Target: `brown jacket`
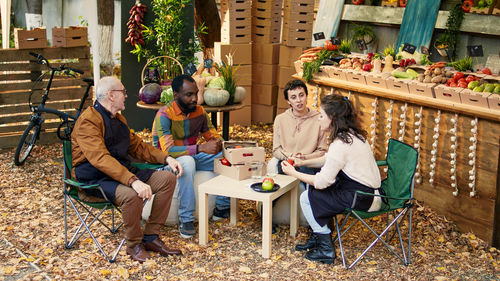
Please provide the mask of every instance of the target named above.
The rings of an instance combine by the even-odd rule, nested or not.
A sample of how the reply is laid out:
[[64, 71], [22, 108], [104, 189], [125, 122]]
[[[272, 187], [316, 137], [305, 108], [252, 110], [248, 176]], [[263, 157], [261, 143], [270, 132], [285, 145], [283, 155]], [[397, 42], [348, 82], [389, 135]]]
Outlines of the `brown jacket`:
[[[75, 177], [75, 167], [87, 160], [93, 166], [111, 178], [124, 185], [128, 185], [130, 179], [135, 175], [122, 165], [113, 157], [112, 157], [107, 149], [104, 141], [105, 127], [101, 114], [93, 107], [88, 107], [81, 115], [76, 122], [75, 127], [71, 136], [72, 144], [72, 163], [73, 165], [72, 176]], [[151, 163], [165, 164], [168, 153], [162, 151], [155, 148], [151, 145], [143, 142], [136, 134], [130, 131], [130, 146], [128, 152], [131, 157]], [[119, 112], [115, 117], [127, 125], [126, 120]]]

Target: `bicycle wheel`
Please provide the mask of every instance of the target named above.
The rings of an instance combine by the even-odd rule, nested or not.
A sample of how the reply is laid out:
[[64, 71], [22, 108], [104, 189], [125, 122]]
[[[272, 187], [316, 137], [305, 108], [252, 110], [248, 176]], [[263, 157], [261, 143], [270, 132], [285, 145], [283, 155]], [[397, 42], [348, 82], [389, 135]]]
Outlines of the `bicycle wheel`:
[[15, 165], [19, 166], [23, 165], [26, 159], [29, 155], [33, 148], [38, 138], [41, 129], [41, 125], [37, 124], [32, 121], [28, 126], [21, 137], [14, 156], [14, 161]]

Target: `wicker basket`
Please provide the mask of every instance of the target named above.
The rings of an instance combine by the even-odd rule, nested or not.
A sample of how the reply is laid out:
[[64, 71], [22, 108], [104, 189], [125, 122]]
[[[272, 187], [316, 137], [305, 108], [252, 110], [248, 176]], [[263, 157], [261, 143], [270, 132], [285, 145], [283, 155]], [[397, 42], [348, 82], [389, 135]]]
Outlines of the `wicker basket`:
[[[164, 55], [166, 56], [158, 56], [148, 60], [147, 62], [143, 68], [141, 74], [141, 82], [143, 87], [144, 85], [144, 74], [149, 64], [154, 61], [158, 59], [164, 59], [165, 70], [164, 71], [165, 73], [162, 73], [165, 75], [160, 74], [161, 77], [162, 75], [163, 80], [167, 80], [168, 79], [166, 75], [166, 73], [169, 73], [174, 72], [175, 76], [182, 74], [184, 74], [184, 71], [182, 66], [180, 62], [176, 59], [172, 57], [168, 56]], [[178, 74], [173, 70], [176, 63], [180, 69], [181, 73]]]

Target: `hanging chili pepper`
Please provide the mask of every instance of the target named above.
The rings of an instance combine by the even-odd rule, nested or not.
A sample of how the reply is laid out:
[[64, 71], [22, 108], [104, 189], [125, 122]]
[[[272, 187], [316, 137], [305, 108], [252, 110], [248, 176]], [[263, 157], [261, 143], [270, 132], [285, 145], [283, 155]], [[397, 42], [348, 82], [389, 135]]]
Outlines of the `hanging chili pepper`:
[[135, 5], [130, 9], [129, 13], [130, 15], [128, 23], [127, 21], [128, 33], [125, 42], [130, 43], [133, 47], [137, 44], [144, 45], [145, 43], [143, 37], [142, 30], [144, 30], [143, 23], [144, 14], [147, 10], [145, 5], [137, 1]]

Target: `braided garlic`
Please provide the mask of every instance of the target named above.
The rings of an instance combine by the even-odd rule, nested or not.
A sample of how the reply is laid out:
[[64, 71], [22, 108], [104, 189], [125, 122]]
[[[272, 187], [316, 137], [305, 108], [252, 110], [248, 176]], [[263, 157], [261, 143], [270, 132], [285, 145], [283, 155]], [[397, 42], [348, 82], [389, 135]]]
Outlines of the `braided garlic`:
[[472, 128], [471, 129], [472, 136], [470, 138], [472, 145], [468, 147], [471, 152], [468, 155], [470, 159], [469, 162], [470, 167], [471, 165], [471, 169], [469, 172], [469, 179], [470, 181], [469, 186], [472, 190], [470, 192], [470, 197], [472, 197], [476, 196], [477, 192], [475, 188], [476, 174], [475, 176], [476, 168], [476, 157], [477, 143], [478, 125], [478, 121], [477, 116], [475, 119], [471, 121]]
[[423, 111], [423, 107], [422, 106], [419, 108], [419, 112], [415, 114], [416, 119], [415, 123], [414, 123], [417, 128], [415, 130], [415, 138], [414, 148], [417, 150], [418, 154], [418, 158], [415, 175], [415, 180], [417, 183], [421, 183], [420, 162], [421, 157], [420, 156], [420, 142], [421, 138], [422, 120], [423, 116], [422, 111]]
[[450, 133], [453, 135], [450, 138], [450, 143], [451, 143], [450, 147], [451, 151], [450, 156], [451, 160], [450, 161], [451, 168], [450, 169], [451, 174], [450, 178], [452, 182], [451, 181], [451, 186], [455, 189], [453, 193], [454, 196], [457, 196], [459, 191], [458, 188], [456, 173], [457, 163], [457, 152], [456, 154], [458, 143], [458, 134], [457, 129], [458, 117], [458, 113], [457, 115], [456, 113], [454, 118], [450, 119], [450, 121], [453, 125], [453, 128], [450, 129]]
[[439, 128], [440, 124], [441, 112], [439, 109], [437, 112], [437, 116], [435, 119], [435, 123], [433, 139], [431, 154], [431, 162], [430, 166], [431, 170], [429, 173], [430, 179], [429, 177], [429, 182], [432, 186], [433, 185], [437, 158], [437, 153], [439, 137]]

